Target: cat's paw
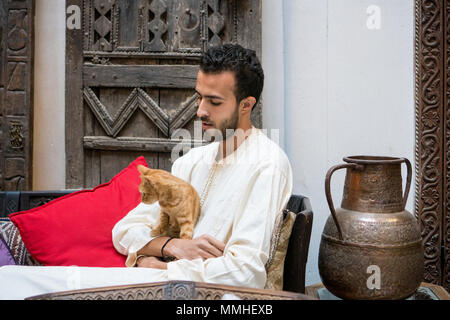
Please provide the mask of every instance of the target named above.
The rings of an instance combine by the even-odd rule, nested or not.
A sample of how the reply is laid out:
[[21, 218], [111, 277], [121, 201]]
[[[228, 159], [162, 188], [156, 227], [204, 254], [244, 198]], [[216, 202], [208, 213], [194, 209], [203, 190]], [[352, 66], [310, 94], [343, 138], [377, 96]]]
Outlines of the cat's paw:
[[154, 237], [161, 235], [161, 233], [159, 229], [158, 228], [156, 229], [152, 229], [150, 234], [153, 238]]
[[191, 232], [181, 232], [179, 238], [184, 239], [192, 239], [193, 235], [193, 233]]

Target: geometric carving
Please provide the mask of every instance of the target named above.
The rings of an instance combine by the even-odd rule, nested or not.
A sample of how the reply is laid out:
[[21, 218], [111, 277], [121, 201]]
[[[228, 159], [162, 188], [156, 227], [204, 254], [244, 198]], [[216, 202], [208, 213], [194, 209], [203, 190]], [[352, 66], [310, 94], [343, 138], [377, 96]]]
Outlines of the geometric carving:
[[222, 44], [221, 33], [225, 26], [225, 21], [223, 16], [220, 12], [219, 0], [207, 0], [207, 9], [208, 15], [207, 19], [208, 33], [208, 44], [211, 48], [211, 46], [216, 46]]
[[161, 109], [158, 105], [145, 91], [140, 88], [135, 88], [127, 98], [115, 115], [111, 116], [106, 107], [98, 98], [91, 88], [87, 87], [83, 91], [85, 100], [101, 125], [109, 136], [116, 137], [120, 131], [131, 117], [137, 108], [140, 108], [144, 113], [166, 136], [170, 136], [173, 131], [183, 126], [188, 122], [196, 115], [197, 101], [195, 94], [170, 117], [165, 111]]
[[9, 25], [7, 42], [9, 55], [26, 55], [28, 37], [27, 30], [28, 29], [27, 22], [28, 20], [26, 8], [21, 10], [9, 10], [8, 26]]
[[107, 0], [94, 0], [94, 21], [93, 25], [94, 37], [93, 49], [101, 51], [112, 51], [112, 13], [113, 1]]
[[164, 291], [164, 299], [169, 300], [192, 300], [195, 295], [195, 284], [192, 282], [183, 282], [179, 281], [181, 282], [169, 282], [167, 286], [165, 286]]
[[192, 118], [196, 117], [198, 106], [198, 97], [196, 93], [188, 99], [181, 107], [177, 108], [177, 111], [171, 116], [169, 126], [169, 131], [168, 136], [171, 137], [173, 132], [178, 129], [184, 127]]
[[8, 71], [7, 69], [8, 78], [7, 89], [10, 90], [25, 90], [26, 63], [9, 62], [11, 63], [8, 63]]
[[6, 210], [8, 214], [13, 213], [18, 211], [18, 203], [12, 200], [9, 200], [7, 203]]
[[5, 189], [12, 191], [19, 190], [23, 190], [25, 181], [24, 177], [25, 169], [25, 160], [21, 158], [9, 158], [5, 160]]
[[157, 52], [166, 51], [167, 47], [164, 41], [164, 36], [168, 30], [167, 21], [167, 6], [166, 1], [160, 0], [153, 0], [150, 5], [148, 9], [148, 15], [149, 19], [147, 25], [147, 40], [144, 44], [144, 51], [152, 51]]
[[17, 121], [11, 121], [10, 124], [10, 131], [9, 129], [10, 137], [10, 146], [11, 148], [16, 150], [20, 150], [24, 148], [23, 124], [21, 122]]

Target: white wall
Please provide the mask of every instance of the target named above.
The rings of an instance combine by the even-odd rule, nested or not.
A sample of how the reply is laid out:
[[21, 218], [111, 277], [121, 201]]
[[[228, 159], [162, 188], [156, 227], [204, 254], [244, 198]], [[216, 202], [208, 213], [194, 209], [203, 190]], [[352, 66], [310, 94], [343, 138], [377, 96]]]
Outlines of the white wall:
[[34, 130], [33, 153], [33, 190], [50, 190], [65, 189], [65, 119], [64, 115], [65, 109], [65, 1], [57, 0], [38, 0], [36, 4], [35, 27], [35, 68], [34, 91]]
[[[263, 97], [264, 101], [263, 123], [265, 128], [284, 128], [283, 146], [291, 162], [294, 174], [294, 193], [306, 195], [311, 199], [314, 213], [314, 219], [306, 278], [307, 285], [320, 281], [317, 264], [319, 247], [322, 230], [329, 213], [324, 192], [324, 181], [327, 170], [332, 166], [342, 162], [342, 157], [357, 154], [400, 156], [414, 160], [414, 80], [413, 61], [414, 3], [408, 0], [263, 0], [263, 65], [267, 80]], [[336, 207], [340, 205], [345, 171], [333, 175], [332, 190]], [[366, 11], [370, 5], [376, 5], [380, 11], [380, 29], [369, 29], [366, 22], [369, 18], [369, 27], [378, 26], [373, 21], [374, 15]], [[412, 187], [406, 208], [412, 213], [415, 193]], [[279, 82], [284, 83], [284, 91], [277, 86]], [[275, 116], [278, 112], [284, 116], [283, 120]], [[284, 24], [280, 27], [280, 15]], [[284, 69], [278, 69], [282, 62]]]

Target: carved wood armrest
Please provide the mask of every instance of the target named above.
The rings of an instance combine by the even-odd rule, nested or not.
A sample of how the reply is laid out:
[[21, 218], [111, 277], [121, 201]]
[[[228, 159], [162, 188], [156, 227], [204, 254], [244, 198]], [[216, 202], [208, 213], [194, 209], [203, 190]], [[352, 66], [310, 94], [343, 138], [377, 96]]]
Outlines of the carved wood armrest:
[[302, 294], [284, 291], [278, 291], [240, 287], [207, 283], [184, 281], [167, 281], [130, 285], [115, 286], [59, 292], [25, 298], [28, 300], [221, 300], [225, 294], [231, 294], [243, 300], [315, 300], [315, 298]]

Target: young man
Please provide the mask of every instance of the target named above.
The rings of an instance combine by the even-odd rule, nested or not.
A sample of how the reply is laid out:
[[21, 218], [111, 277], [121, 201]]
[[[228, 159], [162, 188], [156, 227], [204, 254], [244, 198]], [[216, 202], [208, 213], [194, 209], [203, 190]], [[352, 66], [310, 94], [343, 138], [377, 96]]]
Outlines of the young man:
[[[113, 242], [116, 249], [127, 257], [126, 265], [166, 270], [164, 277], [168, 280], [187, 280], [263, 288], [266, 280], [265, 264], [269, 254], [270, 240], [276, 217], [286, 205], [292, 192], [292, 173], [288, 159], [279, 147], [251, 123], [250, 116], [260, 97], [264, 79], [262, 67], [254, 52], [237, 45], [226, 45], [210, 49], [202, 58], [196, 84], [196, 91], [198, 95], [198, 117], [201, 121], [205, 136], [213, 136], [215, 141], [205, 146], [194, 148], [173, 163], [172, 174], [190, 183], [199, 193], [202, 205], [200, 218], [194, 230], [194, 236], [192, 240], [150, 236], [151, 226], [157, 222], [160, 210], [158, 203], [151, 205], [141, 204], [120, 221], [113, 229]], [[178, 259], [168, 263], [160, 259], [162, 255]]]
[[[173, 163], [172, 173], [190, 183], [198, 192], [201, 198], [201, 215], [194, 229], [193, 240], [171, 239], [164, 237], [154, 238], [150, 237], [151, 227], [158, 219], [160, 207], [157, 202], [152, 205], [140, 204], [117, 223], [112, 232], [114, 246], [121, 253], [127, 256], [126, 265], [133, 268], [62, 267], [5, 266], [0, 268], [0, 299], [19, 299], [45, 293], [77, 289], [172, 280], [185, 280], [216, 283], [257, 288], [264, 288], [266, 280], [265, 264], [268, 259], [270, 243], [276, 217], [286, 205], [292, 192], [292, 174], [289, 162], [283, 151], [260, 130], [255, 128], [250, 121], [250, 114], [259, 99], [263, 85], [263, 70], [254, 52], [237, 45], [224, 45], [210, 50], [203, 56], [196, 86], [199, 107], [197, 113], [206, 136], [215, 139], [210, 144], [192, 149]], [[161, 255], [175, 257], [177, 261], [165, 262], [160, 259]]]

